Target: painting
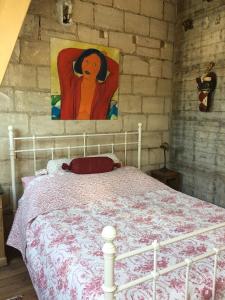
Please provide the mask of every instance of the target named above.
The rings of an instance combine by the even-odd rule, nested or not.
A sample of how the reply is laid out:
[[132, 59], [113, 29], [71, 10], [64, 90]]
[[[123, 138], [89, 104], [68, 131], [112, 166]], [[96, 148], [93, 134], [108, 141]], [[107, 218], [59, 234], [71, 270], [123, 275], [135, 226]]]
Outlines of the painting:
[[118, 93], [119, 71], [119, 50], [115, 48], [111, 48], [103, 46], [78, 42], [74, 41], [55, 38], [51, 38], [51, 116], [53, 120], [112, 120], [118, 118]]

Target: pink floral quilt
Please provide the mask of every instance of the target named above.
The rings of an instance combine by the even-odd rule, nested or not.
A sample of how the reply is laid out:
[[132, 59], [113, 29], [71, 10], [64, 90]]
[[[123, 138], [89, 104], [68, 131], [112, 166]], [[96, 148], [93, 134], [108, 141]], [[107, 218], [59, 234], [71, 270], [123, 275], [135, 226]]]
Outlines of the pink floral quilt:
[[[221, 208], [175, 191], [132, 167], [126, 167], [108, 173], [88, 175], [79, 175], [63, 172], [34, 179], [26, 189], [23, 196], [20, 200], [13, 227], [8, 240], [8, 244], [20, 250], [24, 256], [31, 278], [39, 299], [54, 300], [58, 299], [67, 300], [99, 300], [104, 299], [101, 287], [103, 283], [103, 260], [102, 251], [103, 241], [101, 237], [101, 233], [104, 226], [109, 225], [115, 226], [118, 234], [115, 243], [118, 254], [151, 244], [155, 240], [164, 240], [219, 223], [225, 222], [225, 210]], [[161, 249], [157, 263], [159, 270], [188, 258], [201, 254], [216, 247], [225, 246], [225, 229], [221, 229]], [[212, 299], [213, 258], [208, 258], [192, 265], [190, 273], [190, 300], [200, 300]], [[116, 283], [120, 285], [148, 274], [153, 270], [153, 256], [151, 252], [140, 256], [135, 256], [116, 263], [115, 273]], [[157, 300], [184, 300], [185, 272], [185, 267], [164, 275], [157, 280]], [[152, 284], [148, 282], [117, 294], [116, 299], [127, 300], [152, 300]], [[225, 252], [219, 254], [216, 287], [216, 300], [225, 300]]]

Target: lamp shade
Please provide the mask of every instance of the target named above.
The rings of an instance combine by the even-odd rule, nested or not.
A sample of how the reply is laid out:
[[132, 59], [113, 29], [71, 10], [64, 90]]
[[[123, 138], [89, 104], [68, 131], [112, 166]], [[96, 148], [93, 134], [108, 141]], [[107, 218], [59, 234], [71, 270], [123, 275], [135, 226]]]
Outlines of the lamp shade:
[[161, 144], [160, 147], [161, 148], [167, 151], [169, 150], [169, 144], [166, 142], [165, 142]]

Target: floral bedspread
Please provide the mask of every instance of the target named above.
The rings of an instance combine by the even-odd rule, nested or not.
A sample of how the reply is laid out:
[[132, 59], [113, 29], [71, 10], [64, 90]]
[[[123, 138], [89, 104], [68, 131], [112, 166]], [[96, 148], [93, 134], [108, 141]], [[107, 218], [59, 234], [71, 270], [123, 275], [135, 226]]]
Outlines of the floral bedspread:
[[[25, 191], [20, 203], [9, 239], [8, 244], [17, 248], [23, 253], [31, 278], [39, 299], [54, 300], [58, 299], [67, 300], [99, 300], [104, 299], [101, 287], [103, 283], [103, 261], [102, 250], [103, 242], [101, 235], [103, 227], [107, 225], [113, 225], [117, 230], [117, 237], [115, 243], [118, 254], [151, 244], [155, 240], [164, 240], [219, 223], [225, 222], [225, 210], [208, 203], [177, 192], [160, 183], [154, 179], [131, 167], [125, 167], [109, 173], [90, 175], [78, 175], [62, 172], [49, 176], [44, 176], [33, 181]], [[216, 247], [225, 246], [225, 229], [220, 229], [161, 249], [157, 259], [157, 265], [160, 270], [173, 264], [203, 253]], [[190, 272], [190, 300], [205, 299], [212, 299], [213, 258], [208, 258], [192, 265]], [[116, 284], [122, 284], [148, 274], [153, 270], [153, 256], [151, 252], [140, 256], [135, 256], [116, 263], [115, 272]], [[157, 300], [184, 300], [185, 272], [185, 267], [160, 277], [157, 281]], [[145, 300], [152, 299], [152, 285], [150, 281], [117, 294], [116, 299]], [[219, 255], [216, 288], [216, 300], [225, 300], [225, 251]]]

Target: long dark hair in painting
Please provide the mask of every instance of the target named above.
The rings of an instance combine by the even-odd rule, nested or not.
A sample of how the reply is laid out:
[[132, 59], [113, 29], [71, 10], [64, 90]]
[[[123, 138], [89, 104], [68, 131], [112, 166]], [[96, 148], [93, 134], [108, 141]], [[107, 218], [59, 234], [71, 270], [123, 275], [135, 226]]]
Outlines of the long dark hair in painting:
[[102, 120], [107, 119], [107, 114], [109, 110], [110, 103], [113, 96], [118, 87], [119, 66], [118, 63], [99, 50], [92, 48], [84, 50], [75, 48], [67, 48], [59, 51], [57, 62], [61, 93], [61, 119], [64, 120], [74, 119], [79, 120]]

